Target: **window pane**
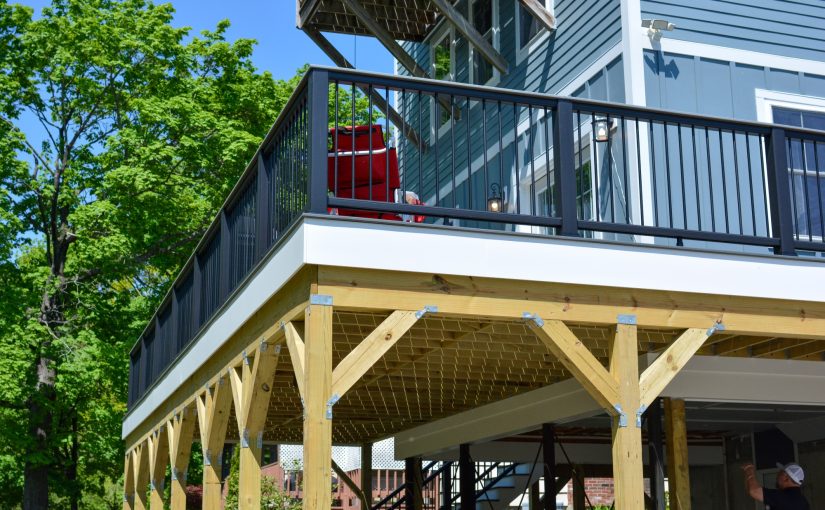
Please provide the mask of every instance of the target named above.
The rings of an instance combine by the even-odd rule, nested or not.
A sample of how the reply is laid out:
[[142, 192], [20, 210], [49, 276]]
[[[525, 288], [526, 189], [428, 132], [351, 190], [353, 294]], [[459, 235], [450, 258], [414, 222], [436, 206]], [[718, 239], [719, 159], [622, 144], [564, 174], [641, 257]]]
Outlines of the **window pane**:
[[519, 37], [519, 47], [522, 48], [526, 46], [538, 33], [540, 29], [540, 23], [530, 14], [531, 13], [520, 4], [518, 4], [519, 16], [519, 26], [520, 30]]
[[[493, 2], [488, 0], [476, 0], [472, 6], [472, 22], [475, 29], [493, 46]], [[490, 80], [493, 75], [492, 65], [483, 58], [478, 51], [473, 51], [473, 79], [474, 83], [484, 84]]]
[[434, 73], [433, 78], [441, 80], [449, 80], [451, 72], [451, 50], [449, 37], [445, 37], [440, 41], [438, 42], [434, 48], [433, 64], [434, 68], [433, 73]]

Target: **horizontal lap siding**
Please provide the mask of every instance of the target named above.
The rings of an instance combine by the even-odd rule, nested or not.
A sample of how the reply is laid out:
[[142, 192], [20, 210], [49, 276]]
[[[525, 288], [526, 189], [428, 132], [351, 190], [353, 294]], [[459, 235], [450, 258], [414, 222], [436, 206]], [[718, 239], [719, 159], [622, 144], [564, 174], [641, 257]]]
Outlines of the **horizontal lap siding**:
[[642, 18], [665, 19], [675, 24], [677, 28], [665, 36], [671, 38], [797, 58], [824, 61], [825, 57], [825, 2], [819, 0], [807, 2], [780, 0], [695, 0], [691, 2], [680, 0], [641, 0]]

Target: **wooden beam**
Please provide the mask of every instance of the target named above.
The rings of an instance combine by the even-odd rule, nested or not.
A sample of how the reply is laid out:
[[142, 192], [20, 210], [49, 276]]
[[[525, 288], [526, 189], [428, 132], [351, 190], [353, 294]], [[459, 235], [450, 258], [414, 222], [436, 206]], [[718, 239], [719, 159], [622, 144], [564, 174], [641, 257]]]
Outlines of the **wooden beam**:
[[232, 401], [232, 392], [225, 374], [215, 384], [207, 388], [196, 400], [198, 410], [199, 428], [204, 456], [203, 479], [203, 510], [221, 510], [221, 472], [222, 454], [228, 426]]
[[303, 430], [304, 462], [303, 510], [329, 510], [331, 503], [331, 473], [332, 419], [327, 414], [327, 409], [332, 410], [331, 392], [332, 376], [332, 306], [320, 304], [312, 304], [312, 299], [306, 313], [306, 355], [304, 369], [304, 407], [305, 413]]
[[124, 467], [124, 495], [123, 510], [134, 510], [135, 482], [132, 456], [134, 452], [128, 451], [125, 456]]
[[145, 440], [133, 450], [132, 458], [135, 487], [133, 502], [133, 508], [136, 510], [147, 510], [148, 506], [147, 498], [149, 475], [149, 459], [148, 444]]
[[703, 344], [707, 338], [715, 332], [714, 328], [707, 329], [691, 328], [686, 331], [667, 348], [642, 374], [639, 382], [642, 408], [647, 408], [659, 395]]
[[501, 55], [451, 3], [445, 0], [431, 0], [431, 2], [469, 43], [489, 62], [499, 70], [503, 74], [508, 73], [508, 63]]
[[619, 396], [616, 389], [616, 381], [588, 349], [562, 321], [556, 320], [543, 321], [537, 318], [526, 321], [527, 325], [570, 372], [596, 401], [611, 414], [616, 414], [614, 407], [619, 400]]
[[522, 6], [525, 9], [547, 29], [553, 32], [556, 28], [556, 19], [544, 6], [540, 0], [519, 0], [519, 2]]
[[169, 459], [169, 444], [167, 435], [164, 424], [148, 438], [150, 489], [150, 506], [152, 509], [159, 508], [164, 508], [164, 486], [166, 471]]
[[685, 416], [685, 404], [683, 399], [664, 399], [666, 444], [667, 452], [667, 466], [670, 501], [670, 510], [690, 510], [691, 506], [690, 495], [690, 484]]
[[333, 459], [331, 463], [332, 468], [338, 476], [344, 483], [358, 498], [361, 502], [361, 509], [369, 509], [370, 507], [369, 501], [365, 493], [347, 474]]
[[618, 398], [617, 404], [621, 407], [622, 415], [614, 416], [612, 427], [613, 434], [612, 451], [614, 477], [615, 508], [619, 510], [635, 510], [644, 508], [644, 482], [641, 429], [635, 415], [640, 408], [640, 395], [638, 367], [637, 328], [635, 324], [621, 323], [617, 327], [610, 358], [610, 373], [617, 382]]
[[305, 392], [304, 388], [305, 380], [304, 367], [306, 366], [305, 357], [305, 346], [302, 338], [292, 322], [287, 322], [284, 326], [285, 336], [296, 381], [301, 398], [305, 400]]
[[186, 510], [186, 475], [190, 461], [193, 438], [196, 421], [194, 406], [186, 406], [167, 422], [167, 429], [169, 445], [169, 452], [171, 471], [171, 480], [170, 503], [171, 510]]
[[[385, 97], [373, 89], [358, 84], [358, 88], [365, 94], [370, 96], [374, 105], [387, 116], [392, 123], [399, 128], [404, 136], [409, 140], [411, 144], [423, 150], [426, 146], [423, 144], [419, 135], [403, 118], [393, 107], [388, 104]], [[349, 69], [356, 69], [335, 47], [322, 33], [313, 28], [306, 27], [302, 29], [307, 35], [333, 62], [336, 66]]]
[[744, 335], [818, 339], [825, 340], [825, 304], [672, 292], [637, 289], [626, 289], [581, 285], [518, 281], [448, 275], [394, 272], [345, 268], [320, 267], [318, 292], [333, 296], [337, 309], [353, 311], [400, 310], [414, 309], [422, 303], [433, 303], [439, 307], [439, 316], [497, 320], [518, 320], [526, 309], [536, 313], [545, 320], [552, 319], [575, 323], [605, 325], [615, 323], [617, 314], [636, 314], [638, 327], [683, 329], [704, 327], [718, 321], [724, 322], [727, 333]]
[[262, 341], [254, 352], [244, 351], [244, 360], [239, 367], [235, 367], [229, 371], [236, 417], [240, 441], [239, 486], [239, 510], [259, 510], [261, 503], [261, 470], [263, 433], [269, 406], [270, 397], [281, 349], [281, 343], [273, 344]]
[[341, 397], [390, 349], [395, 345], [398, 341], [419, 319], [416, 311], [395, 311], [388, 317], [338, 364], [333, 371], [332, 378], [332, 394]]
[[321, 0], [305, 0], [303, 6], [301, 6], [301, 0], [296, 0], [296, 27], [300, 29], [304, 29], [304, 25], [314, 16], [321, 3]]

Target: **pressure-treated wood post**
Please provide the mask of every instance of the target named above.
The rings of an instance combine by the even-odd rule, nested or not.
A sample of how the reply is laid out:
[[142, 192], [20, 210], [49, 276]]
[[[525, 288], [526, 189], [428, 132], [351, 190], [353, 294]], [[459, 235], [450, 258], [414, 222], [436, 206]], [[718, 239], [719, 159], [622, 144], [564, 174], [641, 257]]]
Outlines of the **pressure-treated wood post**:
[[360, 486], [363, 494], [366, 499], [364, 510], [369, 510], [372, 504], [373, 483], [372, 482], [373, 473], [372, 464], [372, 457], [373, 443], [365, 443], [361, 445], [361, 473]]
[[133, 465], [132, 456], [133, 452], [128, 452], [125, 457], [124, 476], [124, 497], [123, 510], [134, 510], [134, 499], [135, 489]]
[[190, 461], [195, 422], [196, 417], [191, 407], [184, 407], [181, 411], [175, 414], [167, 423], [167, 428], [171, 474], [170, 506], [172, 510], [186, 510], [186, 475]]
[[690, 485], [688, 460], [686, 426], [685, 421], [685, 404], [683, 399], [664, 399], [667, 455], [667, 467], [671, 510], [690, 510], [691, 506], [690, 497]]
[[148, 445], [144, 439], [144, 442], [134, 448], [132, 457], [135, 486], [133, 505], [134, 510], [145, 510], [148, 508], [147, 499], [147, 488], [149, 475], [148, 450]]
[[164, 508], [164, 500], [163, 500], [166, 469], [168, 462], [169, 445], [167, 435], [165, 431], [165, 426], [162, 426], [153, 432], [148, 439], [149, 456], [150, 496], [150, 506], [153, 510]]
[[222, 455], [230, 414], [232, 399], [230, 384], [226, 382], [226, 376], [222, 375], [217, 383], [207, 389], [197, 399], [199, 426], [204, 457], [203, 476], [203, 510], [220, 510], [222, 505], [221, 496], [221, 475]]
[[332, 305], [331, 298], [313, 294], [306, 312], [305, 331], [304, 402], [305, 414], [303, 436], [304, 471], [303, 506], [304, 510], [329, 510], [331, 506], [331, 469], [332, 411], [335, 399], [331, 393], [332, 381]]
[[262, 338], [254, 350], [244, 351], [242, 364], [238, 367], [233, 367], [229, 372], [235, 407], [235, 414], [240, 437], [238, 498], [240, 510], [259, 510], [261, 503], [261, 469], [263, 437], [273, 382], [281, 349], [281, 344], [269, 345], [266, 338]]
[[615, 509], [620, 510], [636, 510], [644, 508], [644, 486], [641, 429], [637, 414], [640, 410], [640, 392], [638, 366], [637, 331], [634, 316], [620, 316], [611, 351], [610, 362], [610, 372], [617, 382], [618, 402], [614, 403], [618, 412], [613, 418], [613, 443], [612, 452], [614, 479]]

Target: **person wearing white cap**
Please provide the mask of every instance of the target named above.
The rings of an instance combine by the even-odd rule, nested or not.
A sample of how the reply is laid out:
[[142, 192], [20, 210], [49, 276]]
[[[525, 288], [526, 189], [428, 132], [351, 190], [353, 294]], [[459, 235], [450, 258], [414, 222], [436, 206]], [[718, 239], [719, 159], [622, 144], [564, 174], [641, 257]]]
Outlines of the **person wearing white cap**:
[[749, 495], [756, 500], [764, 503], [767, 510], [810, 510], [810, 506], [801, 491], [801, 485], [804, 480], [804, 471], [797, 463], [791, 463], [784, 465], [777, 463], [779, 470], [776, 481], [777, 489], [767, 489], [760, 486], [756, 479], [754, 464], [746, 464], [742, 466], [745, 473], [745, 482]]

